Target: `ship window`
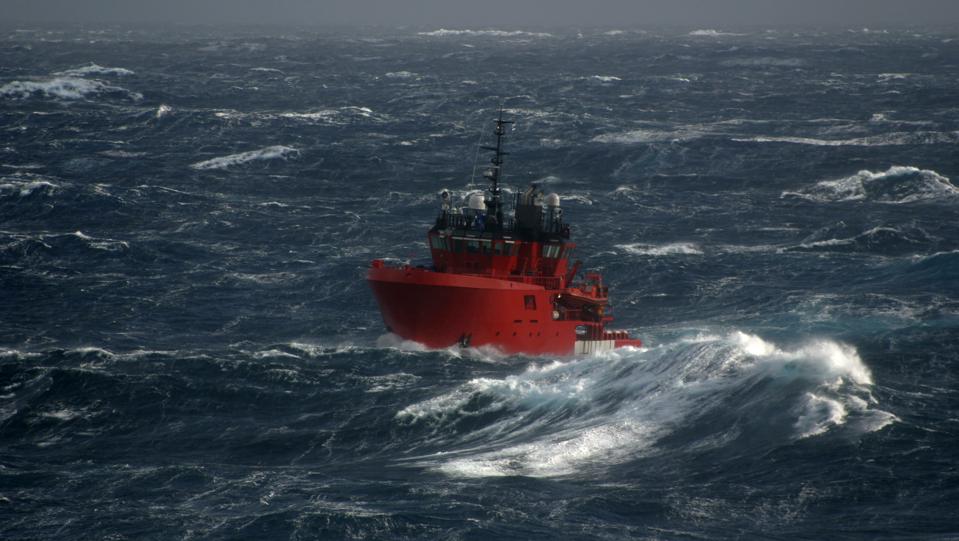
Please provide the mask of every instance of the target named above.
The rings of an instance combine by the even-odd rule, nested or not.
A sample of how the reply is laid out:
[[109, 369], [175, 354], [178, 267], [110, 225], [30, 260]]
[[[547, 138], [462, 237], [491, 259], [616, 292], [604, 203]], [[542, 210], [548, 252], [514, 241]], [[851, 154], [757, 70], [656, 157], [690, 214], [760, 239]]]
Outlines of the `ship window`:
[[479, 242], [476, 240], [466, 240], [466, 251], [470, 253], [477, 253], [479, 250]]
[[543, 256], [549, 258], [558, 258], [560, 253], [561, 245], [549, 244], [543, 246]]
[[534, 295], [525, 295], [524, 298], [524, 303], [525, 309], [530, 310], [536, 310], [536, 300]]
[[435, 236], [431, 236], [431, 244], [432, 248], [439, 250], [447, 250], [447, 245], [445, 237]]
[[513, 256], [517, 256], [519, 252], [519, 244], [515, 243], [509, 243], [508, 246], [510, 246], [510, 255]]
[[491, 241], [487, 240], [481, 240], [480, 243], [481, 252], [484, 254], [488, 254], [492, 253], [492, 250]]

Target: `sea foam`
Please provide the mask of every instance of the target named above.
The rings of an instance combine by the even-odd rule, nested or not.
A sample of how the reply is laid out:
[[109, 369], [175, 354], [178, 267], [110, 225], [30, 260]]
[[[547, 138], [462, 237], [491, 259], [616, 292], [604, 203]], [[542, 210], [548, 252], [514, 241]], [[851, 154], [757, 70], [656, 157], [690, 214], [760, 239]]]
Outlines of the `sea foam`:
[[256, 161], [281, 159], [285, 160], [290, 157], [295, 157], [299, 155], [299, 151], [292, 147], [276, 145], [256, 150], [249, 151], [211, 159], [195, 163], [190, 166], [197, 170], [206, 170], [223, 169], [234, 166]]
[[795, 192], [789, 191], [783, 192], [781, 197], [796, 197], [818, 202], [858, 201], [863, 200], [885, 203], [911, 203], [925, 201], [951, 200], [959, 195], [959, 189], [951, 183], [949, 179], [932, 170], [926, 170], [910, 166], [894, 166], [883, 172], [862, 170], [853, 175], [838, 179], [821, 181], [812, 186]]
[[[449, 475], [471, 477], [522, 475], [542, 477], [574, 475], [595, 468], [603, 468], [653, 453], [664, 438], [683, 428], [697, 425], [704, 415], [712, 419], [689, 445], [718, 446], [729, 444], [752, 425], [750, 438], [775, 437], [770, 445], [826, 434], [833, 430], [872, 431], [893, 422], [895, 417], [878, 409], [870, 393], [874, 378], [854, 347], [827, 339], [812, 340], [787, 349], [751, 333], [736, 331], [724, 334], [690, 336], [650, 349], [623, 349], [594, 356], [534, 364], [522, 372], [501, 378], [476, 377], [449, 391], [405, 407], [394, 417], [401, 426], [426, 429], [425, 440], [446, 449], [420, 459], [421, 464]], [[769, 422], [778, 423], [778, 428], [770, 433]], [[743, 423], [743, 419], [756, 419], [755, 424]]]
[[76, 100], [99, 94], [121, 94], [130, 99], [135, 100], [142, 100], [142, 94], [130, 91], [121, 87], [113, 86], [94, 80], [71, 76], [59, 76], [51, 79], [32, 81], [13, 81], [0, 87], [0, 95], [12, 99], [24, 99], [34, 96], [40, 96], [70, 100]]

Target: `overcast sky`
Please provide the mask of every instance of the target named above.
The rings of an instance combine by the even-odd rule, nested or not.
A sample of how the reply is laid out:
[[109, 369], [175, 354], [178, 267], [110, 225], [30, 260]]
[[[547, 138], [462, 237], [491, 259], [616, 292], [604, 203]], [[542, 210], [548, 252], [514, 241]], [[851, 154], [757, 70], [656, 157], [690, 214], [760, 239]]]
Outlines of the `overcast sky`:
[[959, 0], [57, 0], [56, 0], [0, 0], [0, 21], [19, 22], [167, 22], [190, 23], [267, 23], [313, 25], [369, 24], [394, 26], [495, 27], [599, 25], [617, 27], [635, 27], [657, 25], [687, 25], [712, 28], [721, 26], [804, 24], [847, 26], [942, 25], [959, 25]]

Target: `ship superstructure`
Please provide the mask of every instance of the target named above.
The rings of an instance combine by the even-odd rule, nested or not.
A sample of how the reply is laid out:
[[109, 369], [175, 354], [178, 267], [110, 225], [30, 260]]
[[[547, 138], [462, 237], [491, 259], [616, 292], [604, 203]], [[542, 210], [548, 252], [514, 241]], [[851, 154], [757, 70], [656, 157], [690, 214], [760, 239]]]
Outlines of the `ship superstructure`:
[[448, 191], [441, 194], [441, 211], [427, 237], [433, 263], [432, 268], [388, 266], [382, 259], [373, 261], [366, 277], [378, 302], [388, 330], [399, 336], [437, 349], [452, 346], [492, 346], [506, 353], [547, 354], [583, 354], [626, 346], [640, 347], [641, 340], [630, 338], [627, 332], [605, 330], [610, 321], [608, 291], [599, 273], [586, 273], [582, 280], [576, 279], [581, 262], [571, 263], [575, 245], [570, 240], [570, 227], [563, 219], [559, 195], [545, 194], [535, 184], [515, 195], [511, 209], [504, 204], [501, 176], [504, 159], [503, 140], [510, 123], [501, 116], [495, 121], [496, 146], [482, 147], [494, 154], [485, 175], [489, 182], [488, 190], [468, 195], [465, 207], [456, 208]]

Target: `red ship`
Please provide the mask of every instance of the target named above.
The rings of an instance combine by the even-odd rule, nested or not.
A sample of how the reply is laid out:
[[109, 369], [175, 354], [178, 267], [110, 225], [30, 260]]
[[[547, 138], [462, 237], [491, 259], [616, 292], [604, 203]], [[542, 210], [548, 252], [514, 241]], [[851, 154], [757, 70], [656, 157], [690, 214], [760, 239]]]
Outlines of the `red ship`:
[[466, 208], [454, 208], [449, 192], [442, 193], [442, 210], [427, 236], [433, 262], [432, 267], [390, 266], [380, 259], [372, 261], [367, 277], [389, 332], [432, 348], [492, 346], [505, 353], [546, 354], [586, 354], [626, 346], [641, 347], [641, 340], [629, 337], [628, 332], [605, 329], [610, 321], [608, 291], [599, 273], [586, 273], [582, 281], [576, 279], [581, 262], [570, 263], [575, 244], [570, 241], [570, 226], [563, 221], [559, 198], [556, 194], [545, 195], [535, 184], [516, 196], [511, 217], [506, 210], [500, 185], [500, 174], [504, 155], [502, 144], [508, 122], [500, 116], [495, 125], [496, 145], [482, 148], [493, 152], [490, 169], [485, 174], [491, 184], [487, 191], [470, 194]]

